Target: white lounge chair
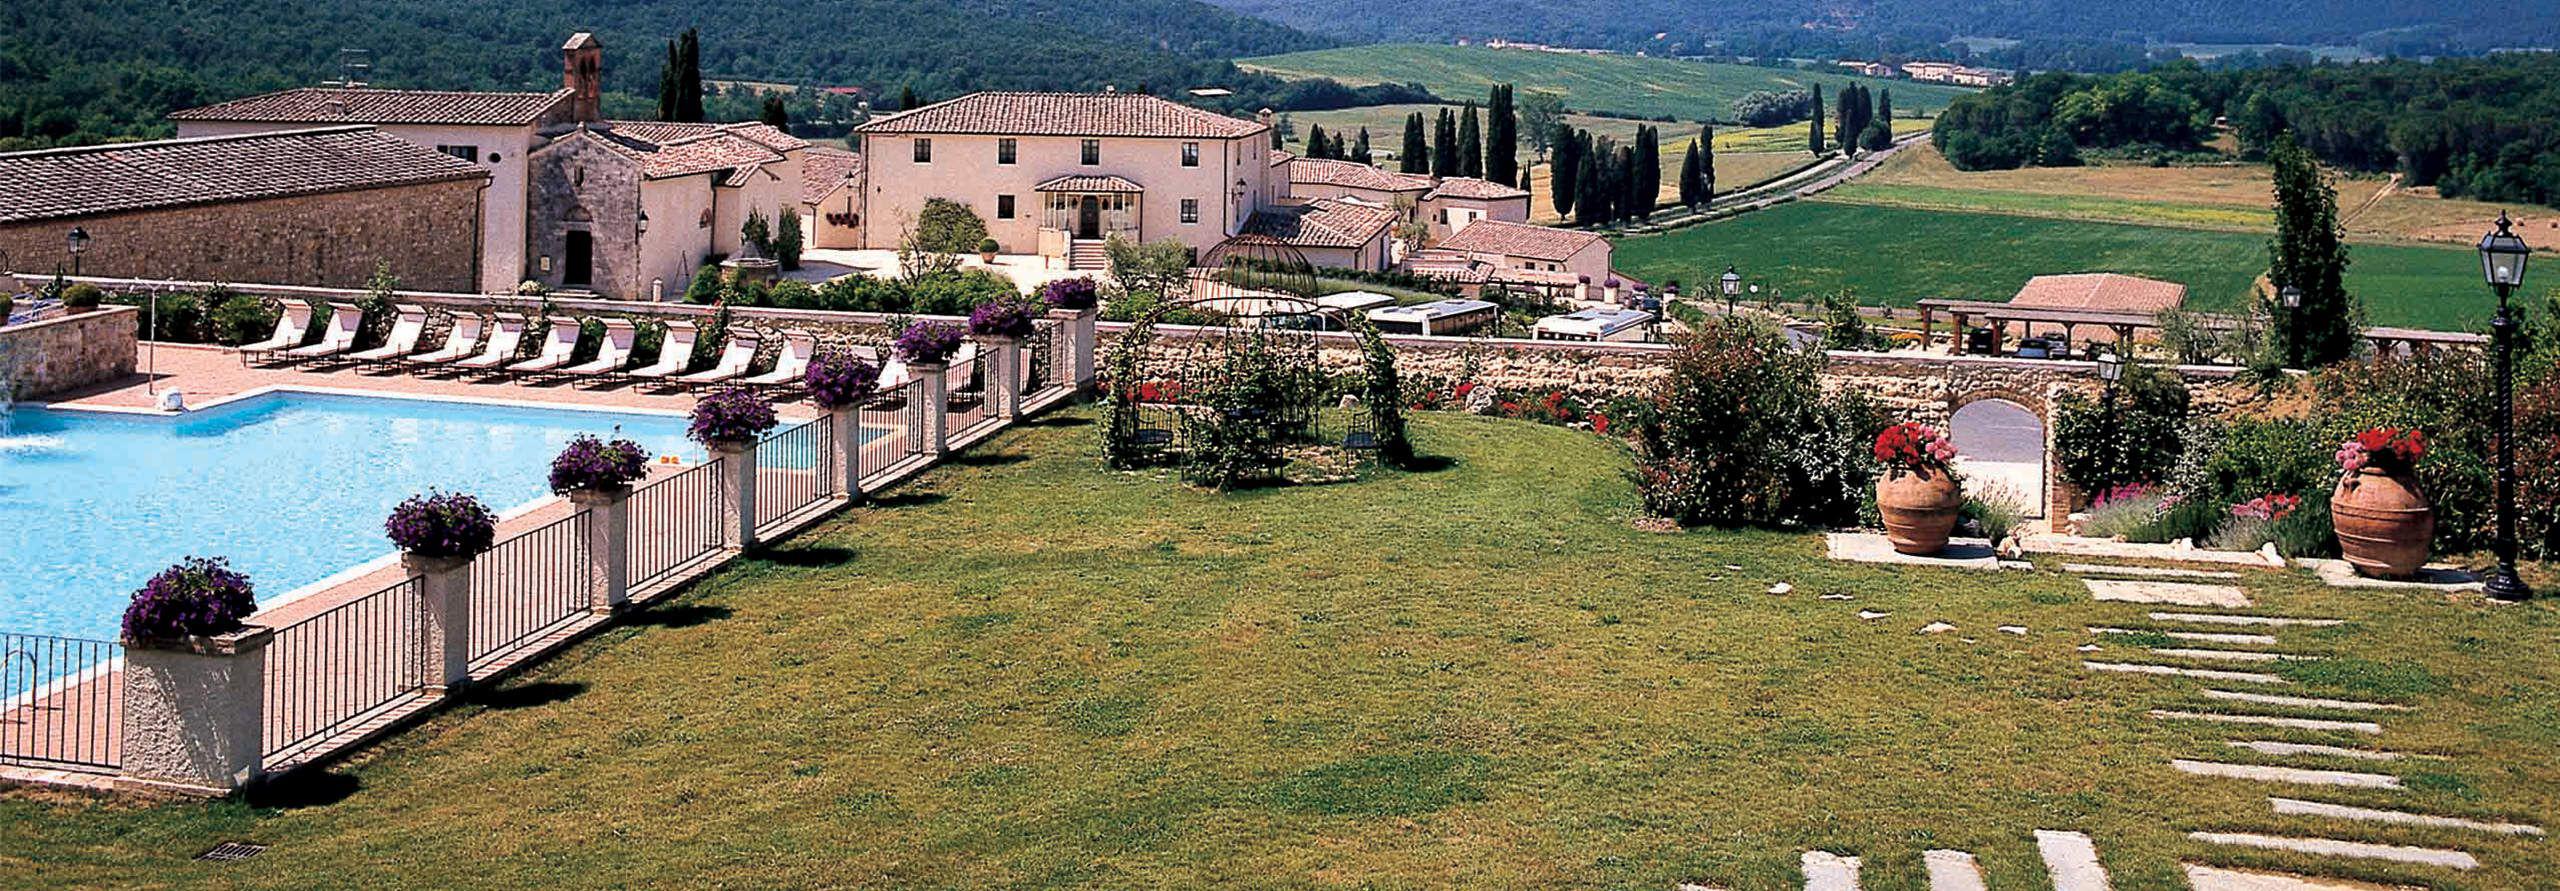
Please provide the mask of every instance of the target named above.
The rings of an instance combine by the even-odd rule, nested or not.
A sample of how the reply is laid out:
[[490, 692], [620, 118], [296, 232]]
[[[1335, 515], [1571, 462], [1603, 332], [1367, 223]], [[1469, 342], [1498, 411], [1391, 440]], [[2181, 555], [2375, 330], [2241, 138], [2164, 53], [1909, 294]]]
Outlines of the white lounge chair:
[[415, 305], [396, 305], [395, 310], [397, 315], [392, 328], [382, 345], [347, 355], [346, 360], [357, 362], [378, 362], [395, 361], [417, 351], [417, 345], [423, 334], [427, 317], [426, 308]]
[[495, 316], [496, 328], [489, 336], [483, 350], [471, 357], [454, 362], [452, 367], [475, 370], [495, 369], [513, 361], [521, 346], [526, 323], [525, 317], [517, 313], [499, 313]]
[[443, 344], [435, 350], [406, 357], [405, 362], [427, 365], [448, 363], [471, 356], [479, 349], [480, 339], [488, 324], [487, 318], [477, 315], [457, 315], [453, 319]]
[[772, 369], [766, 373], [743, 379], [740, 383], [752, 386], [789, 389], [801, 386], [816, 349], [815, 336], [804, 330], [795, 329], [784, 332], [785, 345]]
[[336, 356], [350, 351], [361, 328], [363, 309], [351, 303], [331, 303], [332, 316], [320, 339], [312, 344], [284, 351], [281, 355], [290, 359], [303, 360]]
[[671, 378], [673, 382], [690, 387], [695, 387], [734, 380], [746, 372], [759, 346], [759, 338], [753, 332], [731, 332], [721, 359], [711, 368], [700, 372]]
[[549, 324], [549, 335], [541, 351], [536, 357], [507, 366], [505, 370], [511, 374], [554, 372], [569, 364], [582, 338], [583, 321], [578, 319], [554, 320]]
[[661, 341], [658, 357], [651, 365], [624, 373], [626, 377], [642, 380], [661, 379], [682, 373], [689, 366], [698, 336], [696, 326], [690, 321], [669, 321]]
[[605, 330], [596, 355], [591, 361], [563, 368], [559, 373], [565, 376], [606, 376], [619, 371], [629, 361], [636, 338], [636, 325], [628, 319], [608, 318], [602, 320]]
[[303, 341], [314, 313], [308, 303], [296, 299], [285, 302], [273, 333], [269, 339], [238, 347], [244, 364], [255, 358], [267, 358], [281, 351], [299, 346]]

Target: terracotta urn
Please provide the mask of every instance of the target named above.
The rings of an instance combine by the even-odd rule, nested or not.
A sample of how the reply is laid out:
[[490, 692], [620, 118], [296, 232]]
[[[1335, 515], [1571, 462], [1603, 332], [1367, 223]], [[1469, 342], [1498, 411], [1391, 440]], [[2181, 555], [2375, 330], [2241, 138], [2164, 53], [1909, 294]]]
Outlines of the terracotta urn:
[[2429, 552], [2435, 521], [2431, 502], [2419, 489], [2414, 477], [2368, 468], [2343, 476], [2331, 496], [2332, 525], [2344, 559], [2362, 575], [2385, 578], [2406, 578], [2414, 575], [2424, 564]]
[[1960, 516], [1964, 501], [1961, 487], [1952, 474], [1944, 471], [1923, 471], [1892, 469], [1878, 483], [1877, 502], [1888, 539], [1896, 552], [1922, 557], [1943, 551]]

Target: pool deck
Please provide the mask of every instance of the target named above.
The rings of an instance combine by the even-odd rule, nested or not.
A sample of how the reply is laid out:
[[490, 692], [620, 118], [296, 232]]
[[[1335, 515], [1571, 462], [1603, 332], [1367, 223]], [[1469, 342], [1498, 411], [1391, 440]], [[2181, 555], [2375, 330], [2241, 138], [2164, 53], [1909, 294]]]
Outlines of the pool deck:
[[[159, 345], [155, 373], [89, 388], [46, 404], [58, 408], [157, 413], [157, 392], [178, 390], [192, 409], [275, 389], [483, 401], [518, 406], [541, 405], [669, 412], [689, 411], [695, 398], [686, 392], [662, 393], [622, 385], [531, 384], [494, 378], [466, 378], [333, 366], [249, 367], [234, 351], [216, 347]], [[386, 555], [268, 601], [249, 621], [259, 626], [282, 627], [381, 592], [407, 578], [393, 554]], [[268, 757], [270, 775], [342, 755], [431, 711], [445, 700], [416, 693], [335, 731]], [[106, 685], [106, 708], [121, 715], [122, 678], [111, 666], [31, 699], [10, 701], [0, 720], [0, 740], [11, 751], [39, 751], [62, 744], [29, 732], [33, 712], [96, 708], [86, 686]], [[861, 487], [867, 492], [898, 483], [931, 465], [930, 458], [912, 453], [894, 413], [863, 412], [863, 428], [881, 433], [860, 447]], [[540, 659], [614, 620], [609, 614], [579, 614], [568, 617], [474, 663], [471, 675], [476, 683], [501, 676]], [[0, 764], [0, 781], [101, 790], [133, 790], [132, 783], [114, 774]], [[551, 496], [501, 518], [496, 538], [501, 541], [567, 518], [574, 509], [565, 499]], [[631, 595], [636, 607], [663, 598], [735, 559], [735, 550], [720, 550]], [[953, 453], [1006, 427], [975, 405], [948, 415], [949, 443]], [[758, 532], [765, 539], [781, 538], [816, 524], [848, 503], [842, 497], [823, 499]], [[379, 680], [367, 671], [395, 670], [347, 665], [321, 684], [301, 683], [304, 690], [347, 689], [346, 696]], [[803, 402], [776, 405], [787, 428], [822, 414]], [[1056, 405], [1073, 395], [1055, 386], [1027, 399], [1026, 411]], [[816, 470], [763, 467], [758, 476], [810, 475]], [[652, 464], [653, 479], [687, 467]], [[119, 751], [120, 722], [111, 722], [110, 751]], [[304, 670], [270, 660], [270, 671]], [[475, 615], [475, 626], [495, 622], [496, 617]], [[147, 347], [143, 368], [155, 368]], [[395, 645], [387, 638], [378, 647], [387, 651]]]

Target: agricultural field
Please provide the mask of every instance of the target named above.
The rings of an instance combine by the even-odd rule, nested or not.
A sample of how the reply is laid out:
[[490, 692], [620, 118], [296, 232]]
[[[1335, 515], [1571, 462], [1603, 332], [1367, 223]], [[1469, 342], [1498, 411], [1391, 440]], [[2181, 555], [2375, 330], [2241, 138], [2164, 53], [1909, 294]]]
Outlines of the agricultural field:
[[[2004, 301], [2033, 274], [2108, 270], [2178, 282], [2190, 287], [2189, 306], [2203, 311], [2239, 308], [2265, 267], [2265, 234], [1871, 205], [1824, 199], [1796, 202], [1724, 221], [1617, 241], [1617, 265], [1640, 279], [1701, 281], [1730, 264], [1789, 299], [1849, 290], [1871, 305], [1908, 306], [1922, 297]], [[2355, 244], [2346, 284], [2367, 304], [2371, 324], [2474, 331], [2486, 320], [2488, 298], [2477, 288], [2477, 261], [2467, 249], [2409, 244]]]
[[1669, 117], [1688, 122], [1729, 119], [1731, 102], [1754, 91], [1802, 89], [1820, 82], [1829, 94], [1850, 81], [1893, 91], [1896, 111], [1905, 114], [1942, 109], [1951, 98], [1971, 91], [1963, 88], [1858, 77], [1842, 72], [1812, 72], [1752, 66], [1611, 55], [1597, 56], [1435, 45], [1393, 44], [1328, 49], [1237, 60], [1240, 66], [1288, 78], [1329, 77], [1351, 85], [1418, 82], [1442, 97], [1461, 100], [1485, 96], [1493, 83], [1514, 83], [1522, 94], [1541, 91], [1562, 94], [1567, 108], [1645, 118]]

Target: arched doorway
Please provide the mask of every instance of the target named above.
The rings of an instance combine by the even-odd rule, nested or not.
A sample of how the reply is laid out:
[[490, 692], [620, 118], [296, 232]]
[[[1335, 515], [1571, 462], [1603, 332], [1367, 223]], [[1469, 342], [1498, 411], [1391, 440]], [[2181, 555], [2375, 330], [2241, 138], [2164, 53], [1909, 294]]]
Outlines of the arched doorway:
[[1959, 401], [1950, 415], [1949, 436], [1958, 449], [1958, 472], [1963, 476], [1967, 493], [1979, 498], [2004, 500], [2016, 505], [2027, 518], [2045, 516], [2047, 427], [2043, 416], [2022, 402], [2001, 394], [1983, 394]]

